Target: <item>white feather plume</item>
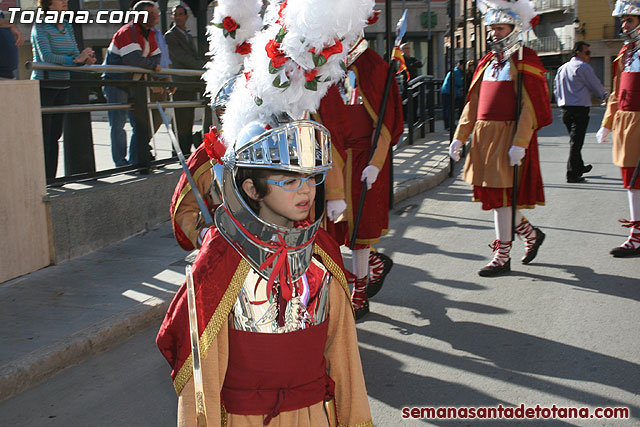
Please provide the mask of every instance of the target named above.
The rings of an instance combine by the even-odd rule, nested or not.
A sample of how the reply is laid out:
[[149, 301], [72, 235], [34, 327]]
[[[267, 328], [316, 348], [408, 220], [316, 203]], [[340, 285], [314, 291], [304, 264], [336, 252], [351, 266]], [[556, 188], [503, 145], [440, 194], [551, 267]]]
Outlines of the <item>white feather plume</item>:
[[[250, 73], [249, 81], [245, 76], [239, 77], [223, 118], [223, 129], [226, 141], [234, 141], [244, 125], [253, 121], [274, 125], [273, 116], [285, 113], [294, 119], [301, 119], [306, 112], [315, 112], [329, 87], [344, 77], [344, 62], [350, 42], [360, 34], [373, 10], [374, 0], [289, 0], [279, 22], [275, 22], [251, 39], [252, 51], [245, 61], [245, 71]], [[279, 69], [270, 71], [270, 60], [265, 47], [274, 40], [283, 27], [287, 31], [280, 45], [280, 50], [288, 59]], [[337, 41], [342, 45], [342, 51], [329, 56], [324, 64], [316, 66], [313, 59], [312, 48], [317, 54], [334, 45]], [[314, 77], [315, 91], [306, 87], [307, 79]], [[280, 9], [271, 6], [271, 11]]]
[[515, 0], [511, 1], [499, 0], [481, 0], [476, 4], [482, 14], [484, 15], [488, 9], [498, 9], [511, 11], [517, 15], [518, 19], [521, 23], [521, 27], [523, 32], [531, 29], [531, 21], [537, 14], [534, 7], [534, 3], [529, 0]]
[[[207, 31], [209, 43], [209, 50], [208, 55], [212, 55], [212, 59], [205, 66], [206, 70], [202, 77], [206, 82], [206, 92], [214, 98], [223, 84], [230, 78], [239, 73], [242, 69], [244, 59], [247, 55], [236, 53], [236, 48], [254, 36], [261, 28], [263, 24], [260, 15], [262, 0], [219, 0], [215, 10], [211, 25], [208, 26]], [[230, 35], [224, 36], [223, 30], [213, 24], [220, 24], [225, 17], [231, 17], [238, 25], [234, 39]]]

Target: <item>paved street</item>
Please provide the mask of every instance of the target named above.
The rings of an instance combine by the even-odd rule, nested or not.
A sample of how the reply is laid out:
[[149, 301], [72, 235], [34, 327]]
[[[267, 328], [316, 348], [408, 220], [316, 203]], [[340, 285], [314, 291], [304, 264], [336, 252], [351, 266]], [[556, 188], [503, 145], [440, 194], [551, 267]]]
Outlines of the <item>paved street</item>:
[[[604, 109], [594, 108], [583, 156], [594, 168], [584, 184], [567, 184], [564, 180], [568, 147], [566, 132], [559, 119], [559, 110], [554, 110], [554, 124], [540, 132], [540, 150], [547, 205], [525, 213], [533, 224], [543, 229], [548, 236], [535, 261], [526, 267], [518, 262], [524, 251], [521, 241], [514, 243], [511, 275], [495, 278], [480, 278], [476, 273], [487, 261], [494, 236], [492, 215], [470, 200], [471, 188], [461, 180], [459, 164], [454, 178], [446, 179], [440, 186], [398, 204], [391, 214], [390, 232], [377, 248], [393, 258], [395, 264], [382, 290], [371, 304], [371, 313], [358, 323], [358, 337], [374, 421], [377, 426], [451, 425], [532, 426], [545, 425], [632, 426], [640, 424], [640, 259], [613, 259], [607, 252], [624, 241], [628, 230], [618, 226], [617, 218], [628, 218], [626, 193], [621, 187], [619, 170], [611, 164], [611, 147], [595, 144], [595, 134]], [[153, 343], [157, 327], [153, 327], [119, 346], [68, 370], [0, 404], [0, 426], [112, 426], [175, 426], [175, 397], [169, 377], [169, 368]], [[629, 407], [632, 420], [485, 421], [402, 420], [401, 407], [517, 406], [523, 403], [528, 406]]]

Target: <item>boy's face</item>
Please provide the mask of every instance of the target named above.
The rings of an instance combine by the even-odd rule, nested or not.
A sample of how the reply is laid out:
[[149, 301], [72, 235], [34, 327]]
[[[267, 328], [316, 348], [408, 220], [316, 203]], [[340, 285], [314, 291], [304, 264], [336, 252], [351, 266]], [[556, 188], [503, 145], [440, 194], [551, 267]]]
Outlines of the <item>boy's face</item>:
[[497, 41], [501, 40], [512, 32], [513, 26], [506, 24], [494, 24], [489, 26], [491, 33], [491, 37], [492, 41]]
[[[261, 199], [254, 198], [254, 194], [245, 187], [245, 191], [248, 196], [259, 202], [260, 207], [258, 216], [265, 221], [284, 227], [292, 227], [294, 221], [303, 221], [308, 217], [314, 201], [316, 193], [316, 187], [305, 180], [302, 184], [299, 189], [290, 191], [276, 184], [267, 183], [267, 194]], [[275, 173], [268, 176], [269, 180], [279, 181], [288, 180], [294, 180], [289, 185], [295, 188], [297, 178], [303, 178], [309, 175], [301, 175], [281, 174]]]

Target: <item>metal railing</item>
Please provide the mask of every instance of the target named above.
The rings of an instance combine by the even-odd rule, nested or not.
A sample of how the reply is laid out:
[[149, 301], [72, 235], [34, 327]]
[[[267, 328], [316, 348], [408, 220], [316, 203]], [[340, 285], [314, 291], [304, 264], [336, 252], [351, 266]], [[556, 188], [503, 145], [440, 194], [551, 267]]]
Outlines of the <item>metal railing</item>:
[[407, 144], [411, 146], [414, 142], [414, 133], [419, 129], [421, 138], [425, 137], [427, 124], [430, 132], [435, 132], [435, 107], [439, 93], [440, 87], [442, 82], [429, 75], [421, 75], [409, 81], [404, 92], [403, 104], [405, 115], [405, 122], [408, 128]]
[[[55, 114], [62, 113], [73, 114], [73, 128], [84, 128], [90, 137], [92, 133], [91, 116], [85, 113], [104, 111], [132, 110], [138, 126], [144, 126], [143, 132], [148, 131], [149, 138], [144, 142], [135, 142], [139, 153], [144, 153], [137, 164], [117, 167], [96, 171], [94, 145], [86, 143], [85, 138], [78, 137], [76, 141], [67, 141], [67, 133], [65, 129], [65, 176], [47, 180], [47, 185], [56, 185], [93, 179], [131, 171], [145, 171], [152, 167], [158, 167], [178, 161], [175, 155], [165, 159], [157, 160], [151, 158], [149, 145], [154, 133], [150, 118], [150, 112], [158, 107], [149, 101], [149, 88], [154, 87], [199, 88], [204, 90], [204, 82], [158, 81], [136, 80], [91, 80], [72, 79], [68, 80], [41, 80], [40, 84], [49, 87], [70, 87], [72, 91], [86, 91], [90, 87], [118, 86], [133, 92], [132, 103], [79, 103], [60, 106], [41, 106], [41, 114]], [[63, 66], [54, 64], [29, 62], [25, 65], [28, 70], [63, 71], [86, 73], [124, 73], [157, 74], [150, 70], [136, 67], [104, 65], [76, 66]], [[194, 108], [207, 106], [206, 98], [192, 101], [167, 101], [158, 103], [164, 108]], [[203, 70], [162, 69], [161, 75], [192, 77], [200, 77]], [[84, 102], [88, 102], [88, 93], [84, 98]], [[71, 152], [67, 153], [68, 146]], [[71, 158], [70, 164], [66, 163]], [[77, 160], [74, 164], [73, 159]]]
[[570, 50], [572, 49], [574, 42], [574, 38], [570, 36], [550, 36], [548, 37], [542, 37], [532, 40], [526, 41], [525, 46], [535, 50], [539, 53], [560, 52]]

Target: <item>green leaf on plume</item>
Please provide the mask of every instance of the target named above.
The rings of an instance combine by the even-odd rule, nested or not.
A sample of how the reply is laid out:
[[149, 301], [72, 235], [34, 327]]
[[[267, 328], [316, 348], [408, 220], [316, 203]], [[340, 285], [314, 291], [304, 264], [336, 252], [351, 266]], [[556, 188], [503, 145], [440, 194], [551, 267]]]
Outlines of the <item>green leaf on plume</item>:
[[273, 85], [276, 87], [281, 88], [285, 88], [289, 86], [290, 85], [290, 81], [287, 81], [283, 83], [281, 83], [280, 78], [280, 76], [277, 76], [273, 81]]
[[328, 61], [322, 55], [312, 54], [312, 56], [315, 67], [318, 67], [323, 65]]
[[283, 43], [282, 42], [284, 38], [288, 31], [283, 28], [281, 28], [275, 38], [275, 42], [279, 43]]
[[262, 99], [258, 97], [254, 97], [254, 102], [255, 102], [257, 106], [261, 106], [263, 102], [263, 100]]
[[273, 62], [271, 60], [269, 63], [269, 73], [271, 74], [275, 74], [279, 72], [279, 70], [283, 67], [277, 67], [273, 66]]
[[215, 27], [223, 29], [224, 28], [222, 23], [213, 23], [213, 24]]
[[236, 34], [236, 30], [235, 30], [233, 31], [232, 31], [229, 33], [232, 39], [235, 39]]
[[347, 70], [347, 68], [344, 62], [345, 61], [340, 61], [340, 66], [342, 70], [346, 72]]
[[229, 36], [229, 32], [225, 29], [223, 27], [223, 33], [224, 37], [225, 37]]
[[328, 82], [332, 79], [329, 77], [328, 77], [324, 79], [323, 82]]
[[316, 91], [317, 89], [317, 83], [318, 79], [316, 78], [314, 79], [305, 83], [305, 88], [312, 91]]

